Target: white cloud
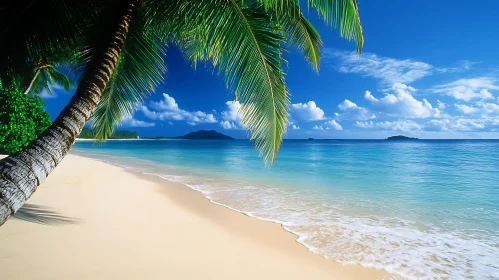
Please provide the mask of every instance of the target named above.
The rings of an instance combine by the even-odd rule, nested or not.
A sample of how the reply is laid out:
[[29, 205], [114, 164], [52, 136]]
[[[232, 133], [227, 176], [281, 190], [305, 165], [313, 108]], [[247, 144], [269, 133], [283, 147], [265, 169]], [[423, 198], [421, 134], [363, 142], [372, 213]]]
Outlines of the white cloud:
[[225, 129], [239, 129], [239, 127], [233, 122], [228, 121], [226, 120], [222, 120], [224, 121], [220, 121], [221, 126]]
[[296, 125], [292, 124], [294, 125], [291, 125], [291, 128], [294, 130], [300, 130], [300, 127]]
[[234, 121], [238, 123], [240, 123], [242, 118], [242, 114], [240, 112], [241, 104], [237, 101], [228, 101], [224, 104], [226, 104], [228, 108], [228, 110], [222, 112], [222, 118], [225, 120], [230, 121]]
[[471, 69], [473, 65], [479, 63], [467, 60], [462, 60], [457, 63], [457, 66], [452, 67], [440, 68], [436, 69], [440, 72], [445, 73], [450, 73], [466, 71]]
[[396, 121], [390, 122], [391, 121], [380, 122], [376, 124], [376, 126], [384, 130], [388, 130], [397, 131], [407, 132], [421, 130], [422, 128], [420, 125], [415, 122], [411, 120], [398, 120], [400, 121]]
[[123, 120], [120, 125], [124, 127], [151, 127], [155, 126], [155, 123], [151, 122], [147, 122], [138, 120], [133, 118], [126, 118], [128, 119]]
[[164, 100], [157, 102], [150, 102], [150, 107], [157, 111], [151, 110], [147, 107], [143, 105], [138, 109], [147, 117], [154, 120], [165, 120], [186, 121], [190, 125], [196, 125], [202, 123], [213, 123], [217, 122], [217, 121], [213, 114], [209, 114], [204, 112], [198, 111], [188, 111], [180, 109], [174, 98], [165, 93], [163, 93]]
[[324, 112], [321, 108], [317, 107], [316, 103], [314, 101], [310, 101], [306, 103], [302, 103], [292, 104], [290, 107], [291, 115], [294, 120], [301, 121], [315, 121], [322, 120], [326, 117], [324, 117]]
[[499, 105], [494, 103], [493, 103], [480, 102], [476, 105], [480, 107], [482, 114], [483, 117], [488, 117], [499, 116]]
[[[52, 84], [54, 85], [49, 84], [48, 87], [49, 87], [48, 91], [47, 89], [43, 89], [38, 95], [40, 98], [45, 99], [52, 99], [57, 98], [58, 94], [56, 94], [61, 92], [65, 93], [69, 93], [65, 90], [62, 85], [58, 84]], [[72, 87], [69, 92], [70, 92], [74, 90], [74, 87]]]
[[477, 114], [481, 115], [484, 118], [495, 117], [499, 116], [499, 104], [480, 101], [473, 105], [459, 104], [455, 105], [457, 109], [463, 113], [468, 115]]
[[354, 126], [365, 129], [378, 128], [382, 130], [392, 131], [409, 132], [438, 131], [444, 131], [449, 133], [453, 132], [482, 131], [489, 126], [493, 126], [499, 124], [493, 119], [475, 119], [456, 117], [458, 118], [442, 119], [432, 119], [423, 124], [420, 124], [411, 120], [405, 120], [387, 121], [375, 123], [371, 121], [361, 122], [355, 122]]
[[227, 106], [227, 110], [226, 110], [221, 113], [222, 117], [222, 121], [220, 122], [221, 126], [225, 129], [244, 129], [244, 125], [243, 127], [241, 120], [242, 120], [242, 115], [240, 111], [241, 105], [238, 101], [228, 101], [225, 103]]
[[40, 98], [45, 99], [52, 99], [57, 98], [56, 92], [55, 94], [53, 90], [52, 92], [52, 89], [50, 94], [45, 88], [44, 90], [41, 90], [43, 91], [39, 93]]
[[437, 119], [439, 120], [434, 119], [429, 121], [425, 124], [425, 130], [434, 131], [446, 131], [448, 130], [448, 126], [450, 122], [448, 119]]
[[460, 118], [455, 120], [451, 123], [451, 127], [455, 130], [464, 131], [470, 131], [484, 129], [485, 125], [483, 121], [482, 120], [468, 119]]
[[319, 125], [321, 126], [316, 125], [312, 128], [313, 130], [324, 131], [332, 129], [335, 130], [343, 130], [343, 127], [338, 123], [334, 120], [331, 120], [326, 122], [322, 125]]
[[473, 119], [465, 118], [457, 117], [459, 118], [449, 119], [431, 120], [424, 125], [425, 130], [430, 131], [477, 131], [482, 130], [486, 128], [487, 124], [494, 125], [494, 120], [478, 119]]
[[165, 93], [163, 93], [164, 100], [160, 100], [159, 102], [150, 102], [152, 108], [159, 111], [179, 111], [179, 107], [174, 98]]
[[313, 128], [311, 129], [316, 130], [323, 131], [328, 129], [326, 127], [326, 129], [321, 126], [316, 125], [315, 124]]
[[379, 100], [373, 96], [370, 91], [366, 91], [364, 95], [364, 98], [369, 101], [373, 102], [377, 102]]
[[329, 128], [336, 130], [343, 130], [343, 127], [338, 123], [334, 120], [331, 120], [327, 122], [323, 125], [325, 125]]
[[499, 85], [497, 85], [497, 80], [494, 78], [484, 77], [478, 78], [460, 79], [453, 82], [433, 87], [432, 91], [436, 93], [441, 93], [446, 95], [451, 96], [459, 100], [470, 101], [474, 99], [493, 99], [494, 97], [490, 91], [499, 90]]
[[445, 103], [440, 101], [441, 100], [437, 100], [437, 107], [442, 110], [446, 108], [446, 104]]
[[416, 61], [410, 59], [400, 60], [392, 58], [380, 56], [372, 53], [363, 53], [359, 56], [356, 52], [338, 51], [325, 48], [323, 52], [323, 57], [326, 59], [331, 59], [337, 62], [337, 71], [345, 73], [355, 73], [381, 80], [384, 84], [403, 83], [410, 83], [431, 74], [433, 69], [433, 66], [427, 63]]
[[343, 102], [338, 105], [339, 109], [345, 113], [341, 114], [337, 114], [335, 115], [342, 119], [363, 120], [367, 120], [376, 118], [375, 114], [374, 114], [370, 112], [365, 108], [357, 106], [355, 103], [347, 99], [346, 98]]
[[477, 108], [463, 104], [455, 104], [455, 107], [460, 111], [465, 114], [472, 114], [477, 112], [481, 110], [478, 108]]
[[368, 121], [362, 122], [358, 121], [353, 125], [360, 128], [373, 128], [374, 126], [374, 125], [373, 121]]
[[371, 102], [378, 111], [393, 116], [408, 118], [418, 118], [439, 117], [441, 113], [438, 108], [433, 108], [431, 104], [425, 99], [422, 101], [415, 99], [412, 94], [415, 90], [413, 87], [398, 83], [395, 83], [392, 88], [395, 94], [386, 94], [383, 98], [375, 98], [368, 90], [364, 96], [366, 100], [370, 100]]

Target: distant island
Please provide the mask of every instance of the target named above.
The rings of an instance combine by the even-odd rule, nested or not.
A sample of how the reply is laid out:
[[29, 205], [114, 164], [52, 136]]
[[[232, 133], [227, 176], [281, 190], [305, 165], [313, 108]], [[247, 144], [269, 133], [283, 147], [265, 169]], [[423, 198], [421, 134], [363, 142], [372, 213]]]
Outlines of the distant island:
[[225, 135], [214, 130], [210, 130], [208, 131], [204, 130], [200, 130], [198, 131], [189, 133], [183, 136], [175, 137], [177, 139], [208, 139], [229, 140], [233, 140], [234, 138], [227, 135]]
[[[116, 130], [118, 131], [114, 131], [114, 132], [109, 139], [139, 139], [139, 137], [137, 133], [126, 130]], [[95, 135], [95, 133], [92, 129], [86, 128], [84, 127], [80, 134], [76, 138], [83, 139], [94, 139]]]
[[178, 139], [199, 140], [233, 140], [234, 138], [227, 135], [225, 135], [214, 130], [200, 130], [198, 131], [192, 132], [182, 136], [172, 137], [161, 136], [155, 137], [146, 137], [146, 139]]
[[385, 139], [386, 140], [418, 140], [418, 138], [409, 137], [401, 135], [397, 135], [399, 136], [392, 136]]
[[[214, 130], [200, 130], [198, 131], [192, 132], [182, 136], [172, 137], [161, 136], [153, 137], [145, 137], [142, 139], [178, 139], [201, 140], [232, 140], [235, 138], [225, 135]], [[109, 139], [140, 139], [137, 133], [126, 130], [118, 130], [113, 133]], [[76, 137], [79, 139], [94, 139], [96, 133], [91, 129], [87, 128], [83, 128], [82, 132]]]

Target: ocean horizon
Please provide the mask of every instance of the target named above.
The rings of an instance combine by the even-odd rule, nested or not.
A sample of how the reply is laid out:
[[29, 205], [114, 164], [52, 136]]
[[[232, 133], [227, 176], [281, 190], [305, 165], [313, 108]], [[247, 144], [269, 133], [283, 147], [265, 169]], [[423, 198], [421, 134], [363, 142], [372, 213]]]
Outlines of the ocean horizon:
[[395, 141], [355, 139], [322, 139], [308, 140], [286, 139], [274, 166], [266, 166], [249, 140], [215, 141], [211, 140], [127, 141], [118, 140], [101, 143], [89, 141], [77, 141], [71, 153], [90, 157], [183, 184], [201, 193], [210, 201], [259, 219], [279, 223], [287, 230], [297, 235], [297, 241], [313, 252], [343, 264], [355, 264], [382, 269], [407, 279], [499, 279], [499, 175], [496, 164], [499, 153], [499, 140], [459, 140], [441, 139], [409, 141]]

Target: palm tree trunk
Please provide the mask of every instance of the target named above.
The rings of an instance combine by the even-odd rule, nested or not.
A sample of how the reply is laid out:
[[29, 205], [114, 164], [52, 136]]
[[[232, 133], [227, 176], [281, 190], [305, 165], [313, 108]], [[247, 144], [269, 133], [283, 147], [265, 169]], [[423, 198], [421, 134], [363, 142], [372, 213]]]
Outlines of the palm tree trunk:
[[127, 36], [130, 22], [142, 3], [142, 0], [127, 0], [123, 2], [124, 7], [114, 34], [109, 39], [106, 46], [101, 53], [96, 55], [89, 65], [75, 93], [70, 102], [64, 109], [53, 124], [26, 148], [19, 152], [0, 161], [0, 226], [19, 209], [51, 172], [61, 161], [68, 152], [80, 132], [99, 102], [103, 91], [109, 81], [111, 75], [114, 71]]
[[36, 71], [34, 76], [30, 82], [28, 87], [27, 88], [24, 92], [24, 94], [28, 94], [32, 87], [41, 70], [42, 69], [38, 67]]

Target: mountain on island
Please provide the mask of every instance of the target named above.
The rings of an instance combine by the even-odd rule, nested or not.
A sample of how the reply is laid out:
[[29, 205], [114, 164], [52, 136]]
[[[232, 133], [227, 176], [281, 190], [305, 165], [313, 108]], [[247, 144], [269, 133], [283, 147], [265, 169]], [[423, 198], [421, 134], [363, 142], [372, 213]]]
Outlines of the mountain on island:
[[386, 140], [418, 140], [418, 138], [409, 137], [401, 135], [397, 135], [399, 136], [392, 136], [385, 139]]
[[207, 130], [200, 130], [198, 131], [189, 133], [183, 136], [175, 137], [177, 139], [212, 139], [223, 140], [233, 140], [234, 138], [223, 134], [213, 130], [205, 131]]

